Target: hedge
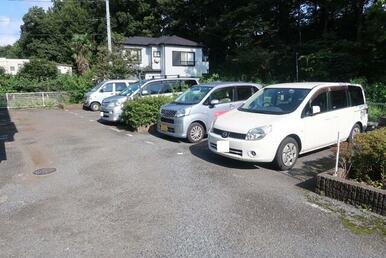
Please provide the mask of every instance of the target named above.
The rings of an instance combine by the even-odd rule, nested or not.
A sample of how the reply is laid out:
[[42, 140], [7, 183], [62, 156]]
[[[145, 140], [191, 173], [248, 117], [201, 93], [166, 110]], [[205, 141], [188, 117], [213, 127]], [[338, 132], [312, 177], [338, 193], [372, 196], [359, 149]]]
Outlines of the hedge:
[[156, 123], [158, 118], [160, 107], [165, 104], [172, 102], [175, 98], [171, 96], [170, 97], [166, 96], [155, 96], [153, 97], [149, 96], [147, 97], [139, 97], [132, 100], [126, 102], [123, 108], [123, 112], [121, 117], [122, 121], [132, 129], [136, 130], [140, 127], [144, 127], [152, 125]]
[[363, 134], [359, 134], [355, 136], [353, 146], [350, 152], [351, 165], [351, 169], [348, 174], [348, 177], [355, 180], [365, 182], [376, 187], [386, 188], [386, 128], [382, 128]]

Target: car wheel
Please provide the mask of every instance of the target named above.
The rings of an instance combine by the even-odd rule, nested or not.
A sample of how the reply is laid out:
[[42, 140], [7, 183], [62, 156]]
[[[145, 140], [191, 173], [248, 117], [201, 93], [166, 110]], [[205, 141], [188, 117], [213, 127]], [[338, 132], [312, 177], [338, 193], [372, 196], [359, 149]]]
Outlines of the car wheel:
[[90, 105], [90, 109], [93, 111], [97, 111], [100, 110], [100, 104], [97, 102], [92, 102]]
[[275, 159], [275, 164], [278, 169], [283, 171], [284, 170], [290, 170], [295, 164], [297, 160], [299, 152], [299, 148], [298, 144], [296, 140], [290, 137], [286, 137], [281, 143], [278, 148]]
[[199, 142], [203, 139], [205, 134], [205, 130], [203, 126], [199, 123], [195, 122], [190, 125], [187, 132], [187, 138], [190, 143], [195, 143]]
[[350, 135], [348, 139], [349, 142], [352, 142], [354, 138], [354, 136], [361, 133], [362, 132], [361, 128], [359, 124], [355, 124], [351, 130]]

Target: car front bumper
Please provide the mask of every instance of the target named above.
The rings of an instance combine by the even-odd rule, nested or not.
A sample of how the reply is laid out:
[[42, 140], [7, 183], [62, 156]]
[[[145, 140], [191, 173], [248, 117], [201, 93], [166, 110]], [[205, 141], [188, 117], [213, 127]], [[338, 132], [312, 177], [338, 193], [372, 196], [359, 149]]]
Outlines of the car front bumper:
[[[243, 161], [254, 162], [272, 162], [274, 159], [276, 154], [277, 148], [275, 141], [272, 141], [268, 136], [260, 140], [254, 141], [249, 141], [241, 139], [229, 138], [225, 138], [212, 132], [208, 133], [208, 146], [211, 151], [215, 153], [229, 158]], [[217, 141], [229, 141], [229, 152], [219, 152], [217, 149]], [[252, 155], [253, 151], [256, 154]]]
[[[157, 131], [160, 133], [178, 138], [186, 138], [187, 136], [187, 128], [190, 124], [186, 121], [186, 117], [178, 117], [180, 118], [172, 117], [161, 117], [158, 122], [157, 125]], [[161, 130], [161, 124], [165, 126], [165, 130]]]
[[104, 107], [102, 105], [100, 112], [100, 119], [103, 120], [107, 121], [114, 122], [120, 121], [121, 117], [122, 111], [121, 107], [116, 107], [112, 108]]

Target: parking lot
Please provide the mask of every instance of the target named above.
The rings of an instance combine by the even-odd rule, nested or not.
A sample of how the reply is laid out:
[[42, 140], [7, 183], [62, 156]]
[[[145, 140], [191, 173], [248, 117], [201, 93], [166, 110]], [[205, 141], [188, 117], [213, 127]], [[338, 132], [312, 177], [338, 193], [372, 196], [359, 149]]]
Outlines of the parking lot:
[[[308, 201], [307, 196], [312, 195], [313, 177], [318, 173], [334, 166], [333, 154], [327, 149], [301, 157], [295, 168], [289, 172], [277, 172], [266, 164], [252, 164], [229, 160], [209, 152], [206, 141], [195, 145], [169, 138], [161, 137], [156, 133], [135, 133], [118, 126], [100, 123], [98, 119], [99, 114], [74, 108], [63, 110], [20, 110], [0, 113], [0, 248], [1, 257], [88, 257], [92, 256], [113, 257], [129, 256], [134, 257], [293, 257], [386, 257], [385, 239], [377, 234], [356, 235], [343, 226], [338, 216]], [[43, 176], [37, 176], [32, 173], [38, 168], [56, 168], [56, 172]]]

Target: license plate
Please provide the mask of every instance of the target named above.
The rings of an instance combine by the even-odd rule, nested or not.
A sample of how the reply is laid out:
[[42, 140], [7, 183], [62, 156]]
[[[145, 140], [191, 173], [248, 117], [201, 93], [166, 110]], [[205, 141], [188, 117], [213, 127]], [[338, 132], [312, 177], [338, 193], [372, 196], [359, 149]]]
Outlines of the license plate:
[[164, 124], [160, 124], [160, 130], [163, 131], [167, 132], [168, 130], [168, 126]]
[[217, 151], [223, 153], [229, 152], [230, 147], [229, 146], [229, 141], [217, 141]]
[[100, 116], [103, 117], [104, 115], [104, 113], [102, 112], [100, 112]]

